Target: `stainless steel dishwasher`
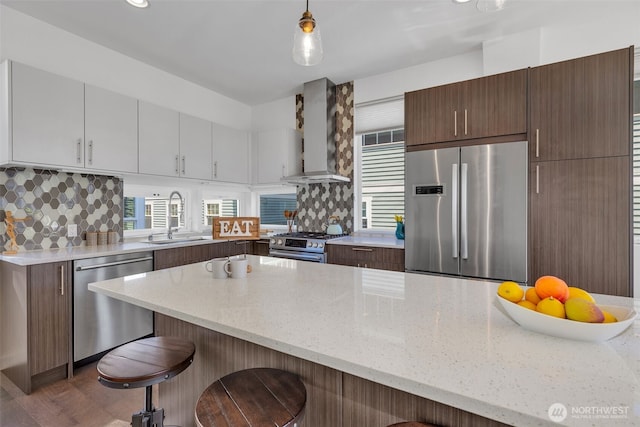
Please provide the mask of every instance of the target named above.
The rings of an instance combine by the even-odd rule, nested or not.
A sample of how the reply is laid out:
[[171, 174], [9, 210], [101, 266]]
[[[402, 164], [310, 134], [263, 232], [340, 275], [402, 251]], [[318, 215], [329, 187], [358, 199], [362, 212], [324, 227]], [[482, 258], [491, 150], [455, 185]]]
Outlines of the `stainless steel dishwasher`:
[[153, 251], [132, 253], [78, 260], [74, 261], [73, 302], [73, 342], [74, 366], [79, 366], [92, 361], [110, 349], [153, 333], [153, 312], [149, 310], [102, 295], [88, 290], [89, 283], [153, 271]]

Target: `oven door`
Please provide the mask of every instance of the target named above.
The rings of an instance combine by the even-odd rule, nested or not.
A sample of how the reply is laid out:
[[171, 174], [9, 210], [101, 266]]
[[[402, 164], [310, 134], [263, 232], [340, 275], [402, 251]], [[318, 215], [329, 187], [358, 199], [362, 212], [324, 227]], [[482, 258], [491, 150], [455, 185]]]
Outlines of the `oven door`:
[[269, 256], [290, 259], [300, 260], [313, 262], [320, 263], [325, 263], [325, 253], [313, 253], [298, 251], [293, 251], [274, 249], [270, 249]]

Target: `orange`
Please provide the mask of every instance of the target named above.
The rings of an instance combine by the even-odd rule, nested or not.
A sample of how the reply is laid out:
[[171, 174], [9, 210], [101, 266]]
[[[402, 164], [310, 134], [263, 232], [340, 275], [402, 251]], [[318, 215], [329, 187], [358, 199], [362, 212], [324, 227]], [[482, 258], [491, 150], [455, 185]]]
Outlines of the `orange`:
[[535, 288], [531, 287], [526, 290], [525, 295], [525, 299], [536, 305], [541, 301], [541, 299], [537, 294]]
[[565, 318], [565, 311], [564, 304], [557, 299], [551, 296], [541, 300], [536, 307], [536, 311], [548, 315], [560, 318]]
[[580, 288], [570, 286], [569, 288], [568, 286], [569, 294], [569, 298], [581, 298], [593, 303], [595, 303], [595, 299], [586, 291]]
[[510, 281], [505, 281], [499, 286], [497, 291], [498, 295], [512, 302], [517, 302], [521, 301], [524, 295], [524, 291], [517, 282]]
[[540, 299], [544, 299], [552, 296], [556, 299], [563, 303], [569, 298], [569, 291], [568, 286], [564, 280], [554, 276], [542, 276], [536, 280], [535, 287], [536, 292]]
[[526, 300], [519, 301], [517, 304], [521, 306], [531, 310], [536, 311], [536, 304], [530, 301], [525, 299]]

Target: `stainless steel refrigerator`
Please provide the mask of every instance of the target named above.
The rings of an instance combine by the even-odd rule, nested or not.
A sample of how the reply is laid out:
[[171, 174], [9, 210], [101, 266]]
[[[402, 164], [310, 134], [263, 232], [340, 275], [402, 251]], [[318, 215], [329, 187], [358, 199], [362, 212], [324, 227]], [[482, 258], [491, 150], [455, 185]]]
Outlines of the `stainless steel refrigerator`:
[[406, 153], [405, 174], [405, 263], [406, 271], [433, 273], [522, 282], [527, 281], [527, 141], [514, 142], [410, 152]]

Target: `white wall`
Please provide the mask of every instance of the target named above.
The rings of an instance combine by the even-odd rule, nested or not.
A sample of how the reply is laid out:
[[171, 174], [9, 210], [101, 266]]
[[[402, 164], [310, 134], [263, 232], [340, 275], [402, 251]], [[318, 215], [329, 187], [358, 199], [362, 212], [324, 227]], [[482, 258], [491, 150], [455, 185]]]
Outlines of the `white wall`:
[[0, 5], [0, 60], [10, 59], [81, 81], [222, 124], [238, 129], [249, 130], [251, 126], [251, 107], [148, 65], [98, 44], [94, 43], [4, 6]]

